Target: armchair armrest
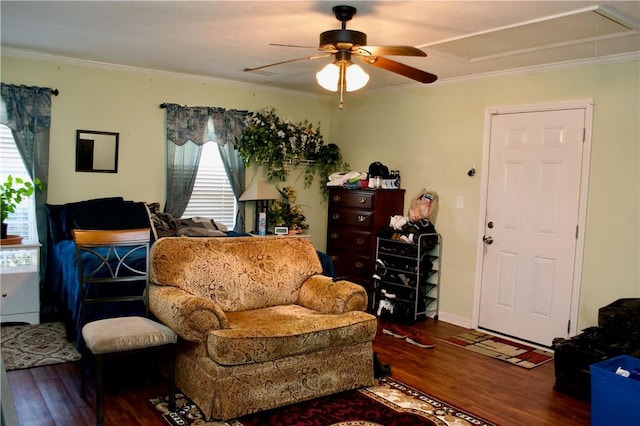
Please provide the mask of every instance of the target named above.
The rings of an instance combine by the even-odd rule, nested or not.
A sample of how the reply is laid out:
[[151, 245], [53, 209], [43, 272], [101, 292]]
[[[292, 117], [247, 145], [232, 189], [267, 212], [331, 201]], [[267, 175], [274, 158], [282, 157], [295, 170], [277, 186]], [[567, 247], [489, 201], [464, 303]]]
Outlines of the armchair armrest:
[[228, 327], [228, 322], [225, 314], [217, 304], [209, 299], [188, 293], [176, 287], [159, 285], [150, 283], [149, 288], [149, 304], [150, 310], [159, 320], [172, 329], [183, 339], [195, 342], [205, 342], [209, 330]]
[[340, 280], [335, 282], [329, 277], [321, 275], [313, 275], [304, 282], [300, 290], [297, 303], [302, 306], [323, 313], [337, 314], [352, 311], [365, 311], [367, 307], [368, 301], [367, 293], [363, 287], [350, 281]]

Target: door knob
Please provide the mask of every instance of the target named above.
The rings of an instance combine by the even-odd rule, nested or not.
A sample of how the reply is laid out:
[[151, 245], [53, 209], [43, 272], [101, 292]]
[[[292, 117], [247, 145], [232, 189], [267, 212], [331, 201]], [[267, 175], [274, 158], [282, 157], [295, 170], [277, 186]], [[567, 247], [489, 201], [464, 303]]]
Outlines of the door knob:
[[483, 236], [483, 242], [488, 245], [491, 245], [493, 242], [493, 238], [490, 236]]

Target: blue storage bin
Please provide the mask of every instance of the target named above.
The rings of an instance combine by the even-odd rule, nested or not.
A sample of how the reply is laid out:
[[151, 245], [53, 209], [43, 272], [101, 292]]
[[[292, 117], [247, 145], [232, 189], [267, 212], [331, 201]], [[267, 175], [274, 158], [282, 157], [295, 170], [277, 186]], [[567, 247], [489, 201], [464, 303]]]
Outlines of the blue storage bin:
[[619, 366], [628, 371], [640, 368], [640, 359], [626, 355], [622, 355], [590, 365], [591, 385], [591, 426], [628, 425], [640, 425], [640, 381], [615, 374]]

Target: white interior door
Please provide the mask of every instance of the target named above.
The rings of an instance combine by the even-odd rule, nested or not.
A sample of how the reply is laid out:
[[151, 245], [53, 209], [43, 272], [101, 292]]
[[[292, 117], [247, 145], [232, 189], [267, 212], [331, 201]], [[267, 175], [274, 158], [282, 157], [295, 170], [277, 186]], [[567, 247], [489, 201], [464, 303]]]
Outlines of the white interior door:
[[576, 253], [585, 125], [585, 109], [567, 109], [567, 110], [496, 114], [491, 119], [488, 180], [484, 237], [485, 243], [482, 270], [478, 326], [482, 328], [549, 347], [554, 337], [567, 336], [571, 309]]

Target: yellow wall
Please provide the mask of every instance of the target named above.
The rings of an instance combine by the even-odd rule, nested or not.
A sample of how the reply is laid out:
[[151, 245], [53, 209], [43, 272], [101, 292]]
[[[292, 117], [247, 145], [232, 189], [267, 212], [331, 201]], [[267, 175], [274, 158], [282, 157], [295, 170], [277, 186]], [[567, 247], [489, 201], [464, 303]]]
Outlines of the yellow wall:
[[[360, 94], [346, 94], [344, 110], [338, 111], [335, 97], [324, 98], [177, 76], [3, 57], [1, 67], [2, 82], [58, 88], [61, 95], [53, 99], [49, 188], [50, 204], [113, 195], [139, 200], [164, 202], [164, 112], [158, 105], [164, 102], [254, 110], [273, 105], [282, 117], [320, 122], [326, 141], [338, 144], [352, 169], [365, 171], [374, 160], [401, 171], [403, 186], [406, 190], [405, 211], [410, 198], [423, 187], [440, 193], [440, 211], [436, 225], [444, 240], [444, 259], [442, 271], [441, 318], [462, 324], [471, 324], [473, 316], [479, 211], [485, 110], [490, 107], [591, 99], [595, 101], [583, 277], [578, 330], [597, 323], [597, 309], [620, 297], [640, 297], [640, 100], [639, 61], [543, 72], [523, 75]], [[120, 161], [118, 174], [75, 173], [75, 129], [120, 132]], [[304, 191], [302, 184], [302, 170], [293, 170], [288, 181], [298, 187], [299, 199], [307, 214], [313, 243], [320, 251], [325, 249], [326, 205], [322, 203], [317, 184]], [[456, 196], [464, 196], [464, 209], [455, 209]], [[474, 165], [479, 173], [470, 179], [466, 172]], [[248, 172], [248, 183], [257, 170]]]
[[[273, 106], [281, 117], [301, 121], [308, 119], [327, 130], [331, 105], [317, 97], [218, 82], [156, 73], [155, 74], [123, 69], [90, 68], [73, 64], [46, 62], [2, 56], [1, 75], [2, 83], [33, 85], [59, 89], [60, 95], [52, 98], [52, 120], [50, 140], [50, 167], [48, 183], [48, 202], [55, 204], [107, 196], [122, 196], [126, 199], [164, 203], [165, 191], [165, 142], [164, 127], [165, 110], [158, 107], [162, 102], [193, 106], [210, 106], [244, 110], [259, 110], [267, 106]], [[75, 137], [77, 129], [120, 132], [118, 174], [75, 172]], [[303, 178], [298, 179], [304, 170], [292, 170], [288, 183], [298, 188], [300, 203], [304, 205], [310, 224], [326, 221], [326, 206], [322, 202], [317, 179], [309, 190], [304, 189]], [[317, 232], [311, 230], [314, 243], [318, 246], [324, 246], [326, 226]], [[248, 168], [247, 187], [256, 173], [258, 179], [264, 179], [263, 169]], [[247, 230], [253, 226], [253, 203], [247, 203]]]
[[[338, 141], [346, 158], [355, 169], [365, 170], [372, 160], [380, 160], [391, 169], [400, 169], [406, 191], [405, 212], [411, 197], [424, 187], [439, 192], [440, 210], [436, 225], [444, 240], [441, 298], [441, 311], [463, 323], [473, 316], [478, 227], [480, 202], [485, 109], [493, 107], [594, 99], [594, 115], [582, 289], [579, 311], [578, 330], [597, 323], [598, 308], [622, 297], [640, 297], [640, 150], [640, 84], [639, 61], [553, 71], [454, 84], [446, 84], [350, 97], [344, 112], [333, 112], [331, 134]], [[456, 209], [457, 195], [464, 196], [464, 209]], [[474, 165], [478, 171], [475, 178], [467, 177], [467, 171]]]

